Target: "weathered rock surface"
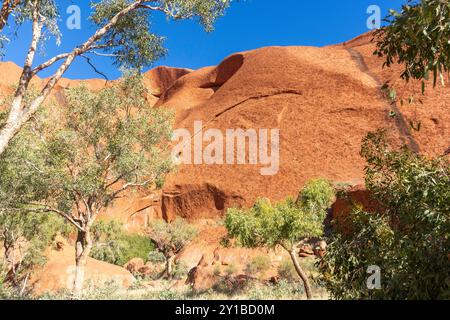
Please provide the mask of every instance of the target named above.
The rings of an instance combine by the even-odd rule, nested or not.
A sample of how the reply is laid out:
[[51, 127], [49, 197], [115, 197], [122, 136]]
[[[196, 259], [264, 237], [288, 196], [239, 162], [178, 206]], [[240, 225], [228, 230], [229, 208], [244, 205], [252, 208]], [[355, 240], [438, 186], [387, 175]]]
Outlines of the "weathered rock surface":
[[[74, 247], [61, 238], [59, 241], [59, 250], [49, 249], [46, 254], [48, 260], [44, 267], [35, 271], [30, 280], [30, 283], [33, 289], [33, 293], [38, 296], [47, 293], [55, 293], [61, 290], [72, 290], [74, 281], [75, 271], [75, 251]], [[100, 286], [111, 283], [114, 283], [123, 288], [127, 288], [135, 281], [134, 277], [129, 271], [124, 268], [90, 258], [88, 258], [85, 274], [85, 287], [92, 287]]]
[[[400, 69], [397, 65], [390, 69], [382, 68], [383, 60], [372, 54], [375, 48], [369, 33], [342, 44], [319, 48], [313, 47], [269, 47], [231, 55], [216, 67], [207, 67], [195, 70], [160, 67], [146, 73], [145, 82], [149, 90], [149, 102], [157, 107], [173, 109], [176, 114], [175, 127], [188, 129], [193, 137], [202, 134], [194, 131], [194, 122], [202, 121], [204, 131], [214, 128], [225, 134], [227, 129], [280, 129], [280, 148], [279, 171], [274, 175], [261, 175], [260, 169], [268, 165], [233, 164], [199, 165], [182, 164], [168, 179], [160, 199], [153, 205], [148, 193], [131, 194], [106, 212], [111, 216], [120, 216], [132, 230], [154, 217], [171, 220], [176, 216], [195, 219], [220, 217], [229, 206], [251, 206], [259, 196], [278, 201], [295, 194], [308, 179], [323, 177], [337, 182], [362, 183], [365, 163], [359, 154], [362, 139], [368, 132], [384, 127], [389, 129], [393, 142], [405, 143], [418, 152], [431, 156], [442, 155], [450, 146], [450, 114], [447, 109], [450, 102], [450, 88], [428, 86], [425, 96], [420, 96], [423, 105], [419, 103], [420, 85], [414, 82], [405, 85], [399, 77]], [[10, 93], [20, 74], [20, 68], [11, 63], [0, 63], [0, 92]], [[64, 97], [62, 89], [83, 83], [93, 90], [97, 90], [108, 84], [102, 79], [82, 80], [63, 79], [50, 97], [63, 103]], [[413, 92], [417, 96], [413, 105], [391, 104], [381, 91], [382, 85], [388, 81], [397, 89], [397, 95], [407, 100]], [[46, 79], [35, 78], [33, 85], [42, 86]], [[410, 123], [421, 124], [421, 131], [412, 130]]]

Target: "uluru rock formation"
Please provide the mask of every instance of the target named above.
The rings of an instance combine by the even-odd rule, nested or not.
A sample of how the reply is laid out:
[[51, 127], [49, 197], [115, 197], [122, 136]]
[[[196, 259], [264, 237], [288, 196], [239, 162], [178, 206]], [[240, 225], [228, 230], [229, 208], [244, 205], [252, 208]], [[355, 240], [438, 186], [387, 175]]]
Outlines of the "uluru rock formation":
[[[204, 68], [190, 73], [180, 78], [161, 97], [157, 105], [176, 110], [176, 127], [189, 129], [193, 136], [200, 133], [193, 130], [195, 121], [202, 121], [204, 131], [213, 128], [224, 131], [234, 128], [248, 129], [275, 128], [280, 129], [280, 165], [278, 173], [272, 176], [262, 176], [258, 165], [181, 165], [178, 171], [170, 176], [163, 193], [163, 213], [169, 218], [179, 215], [189, 218], [201, 218], [221, 215], [228, 206], [235, 205], [251, 206], [258, 196], [277, 201], [289, 196], [294, 196], [307, 180], [318, 177], [323, 177], [338, 182], [359, 183], [363, 178], [364, 161], [359, 155], [361, 141], [367, 133], [384, 127], [389, 129], [392, 135], [398, 142], [407, 144], [414, 150], [429, 155], [441, 155], [450, 144], [449, 115], [450, 91], [448, 87], [429, 88], [424, 97], [420, 97], [420, 87], [417, 83], [403, 84], [399, 77], [400, 68], [383, 69], [381, 59], [373, 55], [375, 48], [371, 34], [367, 34], [346, 43], [322, 48], [308, 47], [269, 47], [230, 56], [217, 67]], [[422, 100], [423, 104], [401, 106], [390, 102], [380, 89], [386, 81], [390, 81], [406, 99], [413, 93]], [[410, 124], [421, 122], [421, 131], [414, 131]]]
[[[382, 68], [383, 60], [373, 55], [374, 47], [371, 34], [366, 34], [345, 43], [326, 47], [269, 47], [231, 55], [216, 67], [208, 67], [197, 70], [179, 69], [160, 67], [146, 73], [145, 80], [151, 96], [149, 100], [156, 107], [173, 109], [176, 115], [175, 128], [186, 128], [194, 138], [202, 132], [194, 132], [194, 123], [201, 121], [203, 133], [209, 129], [218, 129], [225, 134], [227, 129], [279, 129], [280, 163], [275, 175], [261, 175], [262, 165], [244, 164], [182, 165], [168, 177], [162, 195], [160, 216], [170, 220], [177, 216], [189, 218], [215, 218], [223, 215], [227, 207], [238, 205], [251, 206], [258, 196], [277, 201], [296, 194], [308, 179], [323, 177], [338, 182], [361, 183], [363, 178], [364, 161], [359, 154], [362, 139], [367, 133], [384, 127], [389, 129], [392, 137], [399, 143], [405, 143], [418, 152], [431, 156], [442, 155], [450, 144], [449, 112], [450, 92], [448, 86], [428, 87], [425, 96], [421, 96], [419, 84], [413, 82], [405, 85], [399, 77], [400, 68]], [[396, 87], [399, 96], [407, 100], [413, 92], [419, 102], [402, 105], [390, 102], [380, 89], [387, 80]], [[4, 69], [15, 71], [0, 79], [0, 91], [11, 85], [21, 72], [9, 63], [0, 65], [1, 74], [5, 74]], [[88, 80], [84, 81], [62, 80], [58, 89], [84, 82], [94, 90], [105, 84], [104, 80]], [[112, 213], [131, 206], [125, 202], [113, 208]], [[137, 213], [149, 205], [148, 201], [142, 201], [142, 208], [135, 208]], [[414, 130], [411, 125], [421, 123], [420, 131]], [[54, 97], [61, 91], [56, 89]]]

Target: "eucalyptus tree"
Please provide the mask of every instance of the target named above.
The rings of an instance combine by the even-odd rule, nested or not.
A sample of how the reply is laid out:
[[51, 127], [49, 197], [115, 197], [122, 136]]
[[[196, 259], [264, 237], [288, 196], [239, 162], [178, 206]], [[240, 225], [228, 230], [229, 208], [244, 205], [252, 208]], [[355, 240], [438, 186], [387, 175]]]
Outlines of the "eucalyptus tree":
[[323, 224], [327, 214], [326, 210], [331, 203], [334, 193], [332, 186], [326, 180], [318, 179], [310, 182], [303, 188], [297, 201], [289, 200], [273, 205], [266, 199], [259, 199], [251, 209], [229, 209], [225, 219], [225, 223], [229, 236], [237, 239], [239, 244], [250, 248], [267, 246], [271, 247], [280, 246], [288, 252], [296, 271], [303, 282], [308, 300], [312, 298], [312, 291], [308, 277], [298, 261], [299, 247], [306, 239], [323, 236], [324, 228]]
[[[162, 56], [166, 53], [163, 43], [163, 37], [159, 36], [152, 31], [150, 24], [151, 13], [159, 12], [174, 20], [191, 19], [197, 19], [208, 31], [212, 30], [214, 21], [225, 12], [226, 8], [230, 5], [231, 0], [161, 0], [155, 1], [133, 0], [103, 0], [92, 3], [92, 13], [90, 19], [99, 28], [86, 41], [69, 52], [61, 52], [39, 65], [34, 64], [35, 56], [40, 44], [54, 35], [58, 43], [62, 37], [57, 24], [60, 14], [55, 0], [23, 0], [16, 3], [4, 2], [5, 12], [3, 16], [4, 24], [8, 23], [7, 19], [11, 11], [15, 10], [15, 22], [9, 23], [13, 28], [30, 20], [32, 31], [32, 37], [25, 60], [17, 89], [9, 108], [9, 114], [6, 122], [0, 130], [0, 154], [3, 153], [9, 142], [40, 107], [58, 82], [77, 57], [84, 57], [88, 54], [96, 54], [107, 55], [115, 59], [116, 64], [130, 67], [139, 68], [147, 66]], [[58, 64], [57, 70], [48, 79], [38, 95], [32, 101], [25, 103], [24, 98], [29, 88], [30, 81], [42, 71]]]
[[173, 277], [173, 263], [177, 254], [181, 252], [186, 245], [197, 235], [197, 229], [193, 226], [187, 223], [184, 219], [179, 218], [172, 222], [160, 221], [154, 221], [151, 225], [148, 231], [149, 236], [157, 251], [164, 257], [166, 266], [160, 277], [167, 276], [169, 279]]
[[99, 214], [104, 211], [126, 192], [135, 189], [152, 189], [156, 187], [154, 183], [172, 168], [168, 147], [171, 135], [172, 114], [167, 110], [149, 107], [146, 98], [146, 90], [139, 75], [129, 75], [122, 82], [94, 93], [84, 87], [69, 89], [66, 93], [67, 105], [43, 108], [12, 141], [12, 144], [0, 158], [0, 173], [2, 177], [0, 184], [0, 206], [3, 211], [54, 213], [62, 217], [77, 230], [76, 251], [76, 268], [74, 290], [76, 294], [81, 292], [83, 284], [85, 266], [93, 245], [92, 227]]
[[446, 0], [408, 0], [400, 12], [394, 10], [390, 10], [390, 15], [386, 18], [387, 26], [376, 31], [376, 39], [378, 47], [375, 54], [385, 58], [385, 65], [390, 66], [395, 63], [400, 63], [403, 67], [403, 71], [401, 77], [407, 81], [411, 79], [422, 80], [422, 89], [425, 90], [425, 80], [429, 80], [429, 75], [432, 74], [432, 81], [435, 86], [439, 81], [444, 83], [444, 75], [450, 71], [450, 1]]
[[[328, 241], [327, 252], [319, 265], [321, 275], [319, 279], [334, 299], [366, 299], [411, 300], [450, 299], [450, 162], [445, 157], [429, 158], [423, 157], [405, 147], [397, 149], [388, 144], [385, 131], [369, 133], [363, 141], [361, 154], [367, 161], [365, 172], [366, 187], [372, 193], [372, 200], [381, 205], [366, 212], [359, 203], [352, 204], [349, 198], [349, 204], [354, 206], [353, 210], [344, 218], [343, 223], [336, 224]], [[378, 275], [380, 287], [370, 287]], [[373, 266], [380, 271], [369, 277]], [[344, 192], [343, 199], [347, 197]]]

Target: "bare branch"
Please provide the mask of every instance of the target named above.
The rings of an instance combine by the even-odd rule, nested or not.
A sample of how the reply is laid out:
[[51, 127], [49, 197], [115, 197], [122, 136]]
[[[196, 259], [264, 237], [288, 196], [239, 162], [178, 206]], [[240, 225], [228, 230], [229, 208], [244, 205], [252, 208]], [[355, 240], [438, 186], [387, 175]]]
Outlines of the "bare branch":
[[128, 189], [134, 187], [142, 187], [146, 186], [152, 182], [153, 180], [154, 179], [149, 179], [140, 183], [128, 183], [124, 184], [121, 188], [112, 194], [111, 197], [112, 199], [116, 199], [119, 195]]
[[66, 58], [71, 54], [69, 53], [64, 53], [62, 54], [56, 55], [56, 56], [43, 63], [36, 67], [31, 71], [32, 76], [36, 75], [36, 74], [44, 69], [49, 67], [58, 61], [62, 60], [62, 59]]
[[[47, 61], [34, 68], [31, 73], [32, 73], [32, 77], [44, 69], [45, 69], [51, 66], [57, 62], [70, 56], [72, 52], [66, 52], [68, 53], [63, 53], [55, 56]], [[85, 52], [89, 52], [91, 50], [98, 49], [102, 49], [108, 46], [104, 45], [93, 45]], [[108, 54], [104, 54], [93, 51], [92, 53], [101, 56], [118, 56], [116, 55]]]
[[179, 14], [178, 15], [174, 9], [175, 8], [170, 8], [157, 6], [153, 6], [145, 4], [141, 4], [139, 7], [154, 11], [158, 11], [162, 12], [168, 16], [172, 17], [174, 19], [179, 19], [183, 17]]
[[83, 55], [79, 55], [84, 58], [94, 71], [95, 72], [103, 77], [106, 81], [107, 82], [109, 81], [108, 77], [102, 72], [97, 69], [93, 63], [92, 63], [90, 58], [85, 55], [81, 54]]
[[27, 205], [37, 206], [42, 208], [31, 209], [31, 208], [26, 210], [28, 211], [35, 212], [51, 212], [56, 213], [67, 220], [79, 230], [83, 232], [85, 231], [83, 227], [78, 224], [70, 215], [64, 212], [49, 206], [37, 203], [30, 203]]
[[112, 54], [102, 53], [94, 51], [91, 51], [93, 52], [89, 52], [91, 53], [98, 56], [107, 57], [120, 57], [124, 55]]

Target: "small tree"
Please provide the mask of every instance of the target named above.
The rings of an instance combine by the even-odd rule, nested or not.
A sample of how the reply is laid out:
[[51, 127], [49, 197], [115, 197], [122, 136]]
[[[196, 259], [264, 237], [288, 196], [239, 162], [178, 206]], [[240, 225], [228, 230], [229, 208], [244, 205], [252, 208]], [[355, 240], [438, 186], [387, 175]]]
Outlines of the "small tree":
[[173, 275], [173, 261], [177, 254], [197, 235], [197, 231], [195, 227], [188, 224], [184, 219], [179, 218], [172, 222], [158, 221], [153, 222], [149, 230], [149, 235], [154, 244], [156, 249], [164, 256], [166, 265], [165, 271], [160, 276], [166, 276], [170, 279]]
[[54, 108], [48, 114], [39, 116], [29, 127], [29, 131], [16, 139], [13, 147], [0, 160], [0, 171], [7, 172], [8, 179], [0, 181], [3, 190], [12, 190], [14, 196], [4, 210], [25, 210], [29, 212], [52, 212], [58, 214], [74, 226], [78, 233], [76, 244], [76, 270], [74, 290], [77, 295], [82, 290], [85, 265], [93, 244], [92, 226], [100, 212], [112, 204], [127, 191], [134, 188], [150, 188], [155, 180], [170, 170], [170, 157], [167, 147], [171, 134], [171, 114], [161, 109], [150, 108], [145, 98], [146, 90], [139, 75], [131, 75], [117, 85], [94, 93], [83, 87], [67, 90], [67, 106]]
[[312, 298], [311, 288], [308, 277], [302, 268], [298, 260], [299, 254], [299, 247], [306, 238], [321, 237], [323, 234], [323, 223], [327, 214], [326, 210], [331, 203], [333, 195], [333, 188], [327, 181], [320, 179], [309, 182], [300, 193], [298, 200], [295, 202], [289, 199], [285, 202], [279, 203], [273, 206], [268, 200], [264, 199], [258, 200], [251, 210], [233, 209], [228, 210], [225, 221], [229, 236], [237, 238], [240, 244], [247, 247], [259, 247], [263, 246], [274, 247], [279, 245], [288, 252], [298, 274], [303, 282], [308, 300]]

